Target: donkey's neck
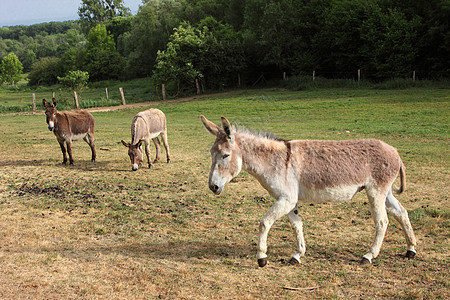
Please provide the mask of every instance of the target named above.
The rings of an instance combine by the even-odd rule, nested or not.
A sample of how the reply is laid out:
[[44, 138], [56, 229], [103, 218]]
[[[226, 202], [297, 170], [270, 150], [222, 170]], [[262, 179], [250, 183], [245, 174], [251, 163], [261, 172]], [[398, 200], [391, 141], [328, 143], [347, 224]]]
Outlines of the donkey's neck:
[[279, 173], [285, 169], [287, 160], [288, 159], [287, 154], [288, 150], [285, 141], [281, 140], [276, 140], [244, 132], [240, 133], [238, 132], [235, 136], [236, 140], [241, 152], [242, 157], [243, 169], [256, 177], [262, 176], [265, 174], [274, 174], [273, 172]]
[[131, 129], [132, 141], [133, 145], [137, 144], [140, 140], [144, 138], [148, 130], [147, 128], [147, 124], [145, 120], [142, 116], [139, 115], [134, 118]]

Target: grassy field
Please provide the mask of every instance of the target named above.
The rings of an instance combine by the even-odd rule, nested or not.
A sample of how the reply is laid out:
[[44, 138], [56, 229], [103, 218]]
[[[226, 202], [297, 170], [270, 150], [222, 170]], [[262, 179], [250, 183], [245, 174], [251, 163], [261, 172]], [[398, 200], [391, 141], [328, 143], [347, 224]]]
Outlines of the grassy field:
[[[84, 88], [78, 95], [80, 108], [88, 108], [98, 106], [110, 106], [122, 104], [119, 88], [123, 87], [126, 103], [132, 103], [146, 101], [156, 100], [160, 98], [159, 93], [157, 94], [149, 78], [144, 78], [125, 82], [113, 81], [104, 81], [95, 83], [91, 83], [89, 87]], [[38, 87], [31, 87], [27, 85], [27, 81], [23, 80], [14, 88], [4, 85], [0, 87], [0, 113], [15, 112], [29, 112], [33, 111], [33, 107], [32, 94], [35, 94], [37, 110], [40, 110], [42, 106], [42, 98], [51, 99], [54, 92], [58, 102], [58, 106], [62, 109], [70, 109], [74, 107], [74, 103], [73, 94], [66, 88], [60, 85], [56, 85], [49, 87], [42, 86]], [[108, 100], [106, 97], [105, 87], [108, 91]]]
[[[450, 298], [449, 253], [450, 206], [448, 201], [449, 187], [450, 89], [402, 89], [401, 90], [331, 89], [292, 92], [281, 90], [255, 90], [178, 102], [148, 103], [148, 107], [158, 107], [167, 115], [172, 164], [159, 163], [151, 170], [145, 168], [132, 173], [126, 149], [120, 142], [121, 138], [130, 141], [130, 120], [141, 108], [132, 107], [93, 113], [96, 120], [96, 143], [99, 161], [91, 164], [89, 147], [83, 142], [75, 142], [73, 148], [75, 166], [61, 166], [62, 156], [53, 133], [48, 131], [43, 114], [1, 114], [0, 122], [0, 299], [72, 299], [237, 298], [241, 299], [266, 298], [357, 298], [446, 299]], [[307, 250], [300, 266], [290, 266], [286, 262], [294, 252], [295, 238], [287, 218], [277, 221], [270, 231], [268, 241], [268, 266], [259, 269], [256, 260], [256, 246], [259, 220], [274, 201], [249, 174], [243, 172], [227, 186], [222, 196], [215, 196], [207, 187], [210, 164], [209, 150], [214, 140], [205, 130], [198, 119], [201, 114], [218, 123], [222, 115], [239, 124], [256, 130], [269, 131], [282, 138], [319, 139], [378, 138], [398, 148], [407, 169], [407, 190], [398, 198], [408, 211], [418, 242], [416, 259], [410, 260], [402, 258], [406, 244], [399, 225], [392, 218], [379, 256], [370, 267], [360, 267], [358, 262], [371, 245], [374, 231], [365, 193], [358, 194], [353, 201], [342, 204], [301, 205]]]

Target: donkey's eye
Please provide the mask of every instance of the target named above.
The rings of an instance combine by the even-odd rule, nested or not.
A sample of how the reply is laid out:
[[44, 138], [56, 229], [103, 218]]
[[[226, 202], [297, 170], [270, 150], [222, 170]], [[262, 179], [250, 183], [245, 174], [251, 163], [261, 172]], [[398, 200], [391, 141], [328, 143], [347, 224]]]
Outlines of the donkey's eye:
[[225, 159], [231, 155], [229, 154], [225, 154], [221, 157], [224, 159]]

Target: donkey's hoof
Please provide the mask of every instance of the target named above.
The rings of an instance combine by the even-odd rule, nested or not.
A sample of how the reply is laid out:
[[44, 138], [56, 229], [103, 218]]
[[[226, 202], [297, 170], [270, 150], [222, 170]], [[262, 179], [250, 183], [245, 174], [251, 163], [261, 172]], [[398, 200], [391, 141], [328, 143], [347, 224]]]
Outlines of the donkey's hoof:
[[293, 257], [291, 257], [291, 259], [287, 262], [291, 265], [300, 265], [300, 261]]
[[149, 169], [152, 169], [154, 167], [151, 165], [149, 165]]
[[367, 266], [371, 264], [371, 261], [368, 259], [364, 257], [363, 257], [360, 262], [360, 266]]
[[267, 263], [267, 257], [263, 258], [258, 259], [258, 263], [259, 267], [264, 267]]
[[168, 158], [167, 163], [171, 163], [171, 160], [169, 159]]
[[415, 257], [416, 253], [416, 252], [409, 250], [408, 249], [405, 255], [406, 258], [411, 259]]
[[158, 160], [155, 159], [153, 162], [153, 164], [158, 163]]

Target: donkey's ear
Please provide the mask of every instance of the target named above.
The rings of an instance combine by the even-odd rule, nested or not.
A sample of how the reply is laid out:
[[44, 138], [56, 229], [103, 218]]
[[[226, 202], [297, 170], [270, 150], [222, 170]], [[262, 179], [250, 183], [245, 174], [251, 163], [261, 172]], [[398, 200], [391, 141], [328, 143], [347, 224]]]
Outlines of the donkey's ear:
[[139, 142], [134, 146], [137, 148], [139, 148], [142, 144], [143, 140], [139, 140]]
[[207, 131], [211, 134], [215, 136], [217, 136], [220, 130], [220, 128], [215, 124], [206, 119], [202, 114], [200, 117], [203, 124]]
[[49, 105], [45, 98], [43, 98], [42, 101], [44, 108], [45, 108]]
[[124, 146], [129, 148], [130, 144], [123, 140], [121, 140], [121, 141]]
[[56, 106], [56, 100], [53, 96], [52, 101], [52, 103], [55, 108]]
[[227, 118], [223, 117], [221, 117], [222, 125], [224, 131], [227, 136], [228, 139], [231, 140], [233, 139], [232, 131], [233, 129], [230, 123]]

